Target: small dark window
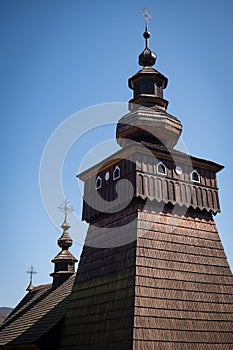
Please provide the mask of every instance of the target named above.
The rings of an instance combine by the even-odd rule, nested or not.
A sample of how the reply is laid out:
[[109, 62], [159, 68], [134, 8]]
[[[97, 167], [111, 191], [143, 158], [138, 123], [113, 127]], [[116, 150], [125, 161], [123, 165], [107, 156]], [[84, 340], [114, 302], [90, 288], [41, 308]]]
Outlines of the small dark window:
[[96, 189], [98, 189], [102, 187], [102, 179], [98, 176], [96, 180]]
[[116, 166], [113, 173], [113, 180], [118, 179], [120, 176], [120, 168], [117, 166]]
[[156, 90], [157, 96], [162, 98], [163, 97], [162, 90], [160, 87], [157, 87]]
[[144, 81], [142, 82], [141, 83], [141, 89], [140, 93], [153, 94], [154, 94], [154, 86], [153, 82], [149, 81]]
[[72, 263], [69, 263], [68, 266], [68, 271], [73, 271], [74, 267]]
[[191, 173], [191, 181], [196, 182], [200, 182], [200, 177], [199, 173], [195, 170]]
[[161, 162], [157, 164], [157, 173], [159, 174], [166, 175], [167, 173], [166, 166]]

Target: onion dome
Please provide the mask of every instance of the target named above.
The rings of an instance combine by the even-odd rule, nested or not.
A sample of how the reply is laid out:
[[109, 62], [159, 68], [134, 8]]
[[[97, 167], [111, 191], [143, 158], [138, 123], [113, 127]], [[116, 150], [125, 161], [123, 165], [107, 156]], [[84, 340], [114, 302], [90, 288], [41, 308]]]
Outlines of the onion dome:
[[146, 29], [143, 35], [143, 36], [145, 39], [145, 48], [141, 54], [140, 54], [138, 59], [139, 65], [146, 67], [147, 66], [152, 66], [156, 63], [156, 59], [157, 57], [155, 53], [150, 50], [149, 45], [150, 31], [149, 33], [148, 29], [146, 25]]
[[59, 238], [57, 242], [59, 247], [63, 249], [61, 250], [69, 249], [67, 248], [71, 247], [73, 242], [68, 232], [70, 226], [65, 220], [61, 226], [62, 230], [63, 228], [63, 233], [61, 237]]

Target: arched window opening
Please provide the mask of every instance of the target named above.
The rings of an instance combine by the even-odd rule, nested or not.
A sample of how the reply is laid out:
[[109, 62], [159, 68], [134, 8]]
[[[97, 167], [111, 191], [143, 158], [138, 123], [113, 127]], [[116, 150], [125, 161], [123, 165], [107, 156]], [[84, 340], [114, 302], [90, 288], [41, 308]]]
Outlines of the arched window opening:
[[98, 176], [96, 180], [96, 189], [98, 189], [102, 187], [102, 181], [101, 177]]
[[167, 170], [165, 165], [161, 162], [160, 161], [157, 165], [157, 173], [162, 175], [166, 175], [167, 174]]
[[120, 178], [120, 168], [117, 166], [116, 166], [113, 172], [113, 180], [115, 180], [119, 178]]
[[191, 181], [200, 183], [200, 177], [199, 173], [195, 170], [191, 173]]

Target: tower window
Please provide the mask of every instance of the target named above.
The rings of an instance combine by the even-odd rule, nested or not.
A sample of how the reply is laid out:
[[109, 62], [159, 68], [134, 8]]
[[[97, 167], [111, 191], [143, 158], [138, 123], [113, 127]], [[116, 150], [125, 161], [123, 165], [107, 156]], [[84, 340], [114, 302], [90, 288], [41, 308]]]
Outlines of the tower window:
[[193, 172], [192, 170], [191, 177], [191, 181], [200, 183], [200, 177], [199, 173], [195, 170]]
[[166, 175], [167, 174], [167, 170], [165, 165], [161, 162], [160, 161], [157, 165], [157, 173], [162, 175]]
[[156, 92], [157, 96], [163, 98], [162, 90], [161, 87], [156, 87]]
[[102, 187], [102, 181], [101, 177], [98, 176], [96, 180], [96, 189], [98, 189]]
[[120, 178], [120, 168], [117, 166], [116, 166], [113, 172], [113, 180], [115, 180], [119, 178]]

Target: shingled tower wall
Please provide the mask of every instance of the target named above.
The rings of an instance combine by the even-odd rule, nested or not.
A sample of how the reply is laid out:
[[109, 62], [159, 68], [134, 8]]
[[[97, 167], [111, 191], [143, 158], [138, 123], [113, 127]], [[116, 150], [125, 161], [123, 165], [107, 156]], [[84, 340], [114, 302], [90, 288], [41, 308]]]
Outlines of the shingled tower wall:
[[122, 149], [101, 163], [78, 176], [85, 182], [83, 213], [83, 219], [90, 223], [66, 317], [60, 348], [65, 350], [88, 349], [117, 349], [142, 350], [146, 349], [173, 350], [230, 350], [233, 346], [233, 320], [232, 316], [233, 292], [233, 278], [212, 216], [220, 212], [216, 175], [223, 167], [215, 163], [189, 156], [173, 149], [183, 128], [179, 120], [166, 112], [168, 102], [163, 99], [163, 90], [167, 84], [167, 78], [153, 68], [157, 56], [148, 48], [149, 31], [145, 29], [146, 48], [139, 57], [139, 63], [144, 67], [128, 81], [134, 92], [134, 97], [129, 104], [130, 112], [119, 121], [117, 128], [117, 139]]

